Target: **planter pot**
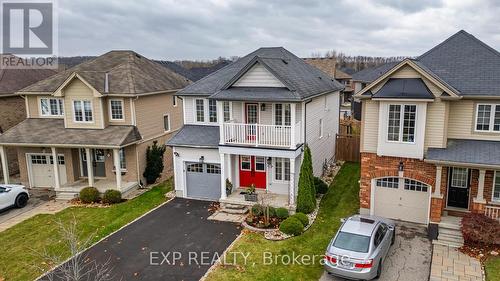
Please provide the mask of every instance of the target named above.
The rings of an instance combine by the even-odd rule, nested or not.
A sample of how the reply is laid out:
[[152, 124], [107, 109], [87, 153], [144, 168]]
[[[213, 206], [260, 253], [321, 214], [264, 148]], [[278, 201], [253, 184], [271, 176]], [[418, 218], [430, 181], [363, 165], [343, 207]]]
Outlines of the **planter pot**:
[[244, 197], [245, 197], [245, 201], [257, 202], [258, 198], [257, 199], [257, 194], [245, 194]]

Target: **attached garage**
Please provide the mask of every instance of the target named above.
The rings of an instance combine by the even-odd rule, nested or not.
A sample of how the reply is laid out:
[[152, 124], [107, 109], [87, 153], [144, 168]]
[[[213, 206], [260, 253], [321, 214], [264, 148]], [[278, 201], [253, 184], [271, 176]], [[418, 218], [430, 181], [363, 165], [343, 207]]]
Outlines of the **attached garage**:
[[379, 216], [406, 221], [418, 223], [427, 224], [429, 215], [429, 204], [431, 188], [429, 185], [413, 179], [407, 178], [389, 177], [374, 179], [372, 182], [372, 192], [374, 192], [373, 201], [373, 214]]
[[[31, 187], [55, 187], [54, 176], [54, 170], [53, 159], [51, 154], [36, 153], [37, 154], [27, 154], [27, 159], [29, 175], [30, 183]], [[60, 180], [61, 186], [67, 182], [66, 168], [64, 155], [58, 155], [58, 164]]]
[[218, 200], [221, 195], [221, 173], [220, 164], [202, 163], [191, 162], [187, 162], [185, 172], [186, 170], [186, 181], [187, 197], [199, 199]]

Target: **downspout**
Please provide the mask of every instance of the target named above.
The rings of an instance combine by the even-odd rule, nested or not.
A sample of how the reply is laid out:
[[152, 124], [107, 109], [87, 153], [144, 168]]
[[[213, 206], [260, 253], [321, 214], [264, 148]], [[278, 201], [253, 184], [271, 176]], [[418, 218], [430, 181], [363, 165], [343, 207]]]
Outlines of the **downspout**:
[[308, 144], [307, 143], [307, 133], [306, 127], [307, 129], [307, 104], [313, 101], [310, 99], [304, 103], [304, 130], [303, 134], [304, 138], [304, 145]]

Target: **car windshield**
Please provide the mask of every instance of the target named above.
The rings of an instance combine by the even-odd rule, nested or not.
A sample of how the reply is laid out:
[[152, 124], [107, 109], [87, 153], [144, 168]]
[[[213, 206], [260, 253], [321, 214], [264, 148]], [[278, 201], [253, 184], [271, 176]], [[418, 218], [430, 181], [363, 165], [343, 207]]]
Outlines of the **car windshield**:
[[360, 235], [346, 232], [340, 232], [334, 242], [333, 246], [341, 249], [346, 250], [363, 253], [367, 253], [369, 248], [370, 240], [369, 236]]

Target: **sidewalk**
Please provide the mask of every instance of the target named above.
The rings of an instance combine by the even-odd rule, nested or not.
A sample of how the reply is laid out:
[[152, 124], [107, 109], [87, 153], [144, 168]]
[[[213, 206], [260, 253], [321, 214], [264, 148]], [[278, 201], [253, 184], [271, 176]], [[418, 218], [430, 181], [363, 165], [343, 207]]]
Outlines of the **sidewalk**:
[[58, 212], [72, 205], [65, 201], [59, 201], [51, 200], [42, 203], [38, 205], [31, 208], [30, 209], [27, 205], [26, 210], [20, 209], [15, 212], [5, 214], [1, 217], [0, 224], [0, 232], [1, 232], [23, 221], [39, 214], [53, 214]]
[[430, 281], [446, 281], [450, 280], [465, 281], [480, 281], [484, 280], [480, 261], [460, 252], [456, 248], [439, 245], [434, 245]]

